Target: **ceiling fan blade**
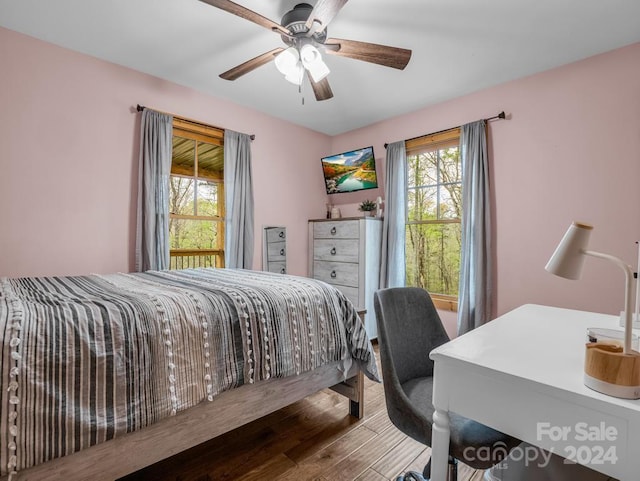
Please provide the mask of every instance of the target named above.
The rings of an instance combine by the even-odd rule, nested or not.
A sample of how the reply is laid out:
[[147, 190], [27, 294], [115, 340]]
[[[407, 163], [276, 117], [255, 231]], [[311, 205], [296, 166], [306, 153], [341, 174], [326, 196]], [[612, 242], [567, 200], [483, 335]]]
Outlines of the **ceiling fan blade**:
[[348, 1], [349, 0], [319, 0], [313, 9], [306, 23], [306, 29], [311, 30], [314, 23], [315, 22], [319, 23], [319, 27], [315, 31], [322, 32], [331, 21]]
[[219, 75], [221, 78], [227, 80], [234, 80], [273, 60], [275, 56], [284, 50], [283, 48], [277, 48], [262, 54], [235, 67]]
[[250, 21], [270, 30], [291, 35], [291, 33], [288, 29], [273, 21], [247, 8], [228, 0], [199, 0], [202, 2], [215, 7]]
[[[407, 49], [400, 48], [364, 42], [332, 38], [328, 38], [324, 44], [327, 46], [326, 53], [360, 60], [402, 70], [406, 67], [411, 57], [412, 51]], [[336, 49], [335, 45], [339, 45], [341, 47]]]
[[309, 73], [307, 71], [307, 75], [310, 82], [315, 95], [317, 101], [321, 101], [329, 99], [333, 97], [333, 93], [326, 77], [319, 82], [315, 82]]

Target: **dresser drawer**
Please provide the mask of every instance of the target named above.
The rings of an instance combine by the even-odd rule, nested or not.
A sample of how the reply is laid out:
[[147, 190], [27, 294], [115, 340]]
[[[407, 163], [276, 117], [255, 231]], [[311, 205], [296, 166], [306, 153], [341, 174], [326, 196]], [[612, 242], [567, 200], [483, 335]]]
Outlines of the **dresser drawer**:
[[358, 262], [359, 258], [359, 242], [355, 239], [314, 239], [313, 252], [314, 260], [318, 260], [338, 262]]
[[358, 239], [360, 229], [358, 220], [347, 220], [345, 221], [339, 221], [315, 222], [313, 226], [313, 235], [315, 239], [339, 238], [346, 239]]
[[359, 289], [355, 287], [350, 287], [338, 285], [334, 285], [334, 287], [344, 294], [347, 299], [350, 300], [353, 305], [357, 308], [362, 308], [362, 306], [359, 306], [360, 302], [359, 301]]
[[286, 237], [286, 228], [278, 228], [274, 227], [266, 229], [266, 234], [267, 242], [269, 243], [273, 242], [284, 241]]
[[275, 242], [267, 244], [267, 254], [269, 262], [274, 261], [284, 261], [286, 258], [286, 245], [285, 240], [281, 242]]
[[283, 260], [282, 262], [268, 262], [267, 268], [268, 272], [284, 274], [286, 274], [286, 264]]
[[323, 261], [314, 261], [314, 278], [319, 279], [330, 284], [352, 287], [358, 287], [359, 283], [358, 284], [359, 271], [358, 264], [352, 263], [329, 262]]

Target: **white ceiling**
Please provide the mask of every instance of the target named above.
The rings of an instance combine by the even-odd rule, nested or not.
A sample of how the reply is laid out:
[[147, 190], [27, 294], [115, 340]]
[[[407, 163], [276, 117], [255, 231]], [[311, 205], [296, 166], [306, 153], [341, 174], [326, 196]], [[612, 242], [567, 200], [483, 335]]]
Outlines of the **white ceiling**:
[[[334, 95], [333, 99], [317, 103], [308, 84], [304, 84], [301, 96], [296, 86], [285, 81], [271, 62], [232, 82], [220, 79], [217, 75], [266, 51], [283, 45], [279, 36], [259, 26], [196, 0], [0, 0], [0, 25], [58, 45], [141, 71], [216, 96], [221, 97], [326, 134], [334, 135], [475, 91], [640, 41], [640, 0], [350, 0], [327, 28], [330, 36], [412, 49], [413, 55], [406, 69], [401, 71], [342, 57], [324, 55], [331, 72], [329, 79]], [[240, 4], [279, 23], [282, 15], [302, 0], [235, 0]]]

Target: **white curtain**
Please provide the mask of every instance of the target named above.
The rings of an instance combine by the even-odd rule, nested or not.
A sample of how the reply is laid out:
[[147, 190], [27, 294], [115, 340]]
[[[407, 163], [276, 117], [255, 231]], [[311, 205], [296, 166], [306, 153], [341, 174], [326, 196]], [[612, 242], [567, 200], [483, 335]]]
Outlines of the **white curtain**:
[[406, 184], [406, 149], [404, 140], [387, 145], [386, 155], [385, 184], [385, 210], [383, 223], [380, 280], [380, 288], [395, 287], [401, 287], [405, 285], [405, 236]]
[[254, 203], [252, 185], [251, 146], [251, 140], [249, 135], [225, 130], [224, 139], [224, 180], [226, 212], [225, 233], [225, 267], [251, 269], [253, 261], [254, 239]]
[[169, 180], [172, 157], [172, 116], [144, 108], [141, 117], [139, 168], [138, 207], [136, 238], [135, 267], [137, 271], [169, 269]]
[[463, 203], [461, 259], [458, 308], [458, 334], [463, 334], [489, 321], [492, 315], [494, 276], [493, 269], [489, 173], [486, 136], [486, 122], [482, 120], [462, 126], [460, 144], [462, 164], [462, 187]]

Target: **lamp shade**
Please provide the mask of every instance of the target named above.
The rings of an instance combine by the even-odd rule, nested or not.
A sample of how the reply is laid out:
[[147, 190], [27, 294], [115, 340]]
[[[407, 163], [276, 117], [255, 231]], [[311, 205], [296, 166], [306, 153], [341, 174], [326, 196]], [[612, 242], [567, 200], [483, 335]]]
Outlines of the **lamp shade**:
[[275, 64], [278, 70], [285, 76], [295, 74], [297, 70], [297, 64], [299, 61], [299, 55], [298, 50], [294, 47], [289, 47], [275, 57]]
[[330, 72], [328, 67], [324, 61], [320, 60], [307, 68], [312, 77], [315, 82], [319, 82], [327, 76]]
[[309, 66], [317, 62], [322, 60], [319, 50], [310, 44], [306, 44], [301, 47], [300, 52], [300, 58], [304, 64], [305, 68], [309, 68]]
[[306, 44], [300, 48], [300, 58], [304, 67], [308, 70], [315, 83], [318, 82], [325, 78], [330, 72], [329, 68], [323, 60], [319, 50], [312, 45]]
[[565, 278], [575, 280], [579, 279], [585, 259], [585, 255], [590, 235], [593, 228], [591, 225], [577, 222], [573, 222], [567, 231], [545, 267], [545, 270], [555, 275]]
[[304, 68], [301, 62], [299, 61], [291, 68], [290, 72], [285, 75], [285, 79], [290, 82], [296, 85], [301, 86], [304, 76]]

